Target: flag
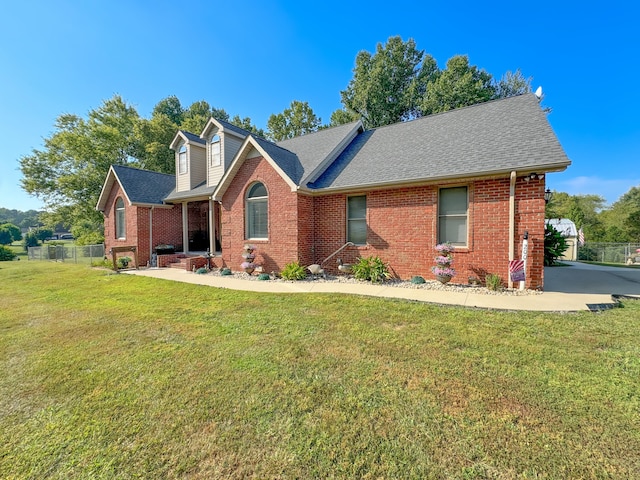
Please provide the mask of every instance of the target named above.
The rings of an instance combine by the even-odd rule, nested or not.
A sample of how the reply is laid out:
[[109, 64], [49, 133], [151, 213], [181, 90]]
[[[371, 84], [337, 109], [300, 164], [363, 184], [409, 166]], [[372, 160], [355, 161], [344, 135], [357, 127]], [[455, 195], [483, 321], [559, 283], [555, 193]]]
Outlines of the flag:
[[578, 232], [578, 242], [579, 246], [583, 246], [585, 242], [585, 240], [583, 230], [581, 227]]

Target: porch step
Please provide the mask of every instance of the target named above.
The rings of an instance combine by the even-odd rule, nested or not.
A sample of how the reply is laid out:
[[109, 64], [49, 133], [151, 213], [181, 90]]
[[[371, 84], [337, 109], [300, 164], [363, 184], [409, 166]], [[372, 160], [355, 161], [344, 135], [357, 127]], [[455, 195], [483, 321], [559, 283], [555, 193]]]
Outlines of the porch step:
[[183, 258], [170, 263], [168, 267], [173, 268], [185, 270], [187, 269], [188, 259], [189, 258]]

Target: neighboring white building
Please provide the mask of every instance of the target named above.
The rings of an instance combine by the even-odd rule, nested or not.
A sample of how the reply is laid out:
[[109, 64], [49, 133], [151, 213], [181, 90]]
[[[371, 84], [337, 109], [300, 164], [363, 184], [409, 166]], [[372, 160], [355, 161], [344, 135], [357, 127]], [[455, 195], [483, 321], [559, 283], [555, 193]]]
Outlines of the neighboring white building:
[[564, 218], [560, 219], [545, 219], [546, 224], [550, 225], [563, 236], [565, 237], [568, 245], [568, 247], [564, 254], [558, 259], [563, 260], [576, 261], [578, 251], [577, 247], [578, 239], [578, 232], [575, 223], [569, 219]]

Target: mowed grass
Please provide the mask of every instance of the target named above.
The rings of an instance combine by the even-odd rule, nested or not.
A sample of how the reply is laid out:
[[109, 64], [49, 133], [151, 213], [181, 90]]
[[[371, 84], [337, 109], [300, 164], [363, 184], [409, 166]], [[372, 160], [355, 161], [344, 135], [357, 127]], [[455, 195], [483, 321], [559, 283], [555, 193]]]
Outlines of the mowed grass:
[[156, 280], [59, 263], [21, 261], [0, 263], [0, 479], [132, 478], [496, 478], [639, 478], [640, 470], [640, 304], [630, 301], [621, 308], [598, 314], [554, 314], [481, 311], [344, 295], [247, 293]]

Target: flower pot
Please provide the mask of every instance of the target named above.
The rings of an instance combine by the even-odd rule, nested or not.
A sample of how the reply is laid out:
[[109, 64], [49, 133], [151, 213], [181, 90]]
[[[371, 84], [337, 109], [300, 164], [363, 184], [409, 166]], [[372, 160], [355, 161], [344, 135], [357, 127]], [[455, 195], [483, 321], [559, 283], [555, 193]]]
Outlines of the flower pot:
[[244, 268], [244, 271], [248, 274], [252, 274], [254, 270], [254, 268]]
[[451, 279], [452, 277], [448, 275], [436, 275], [436, 279], [441, 283], [444, 284], [448, 283]]

